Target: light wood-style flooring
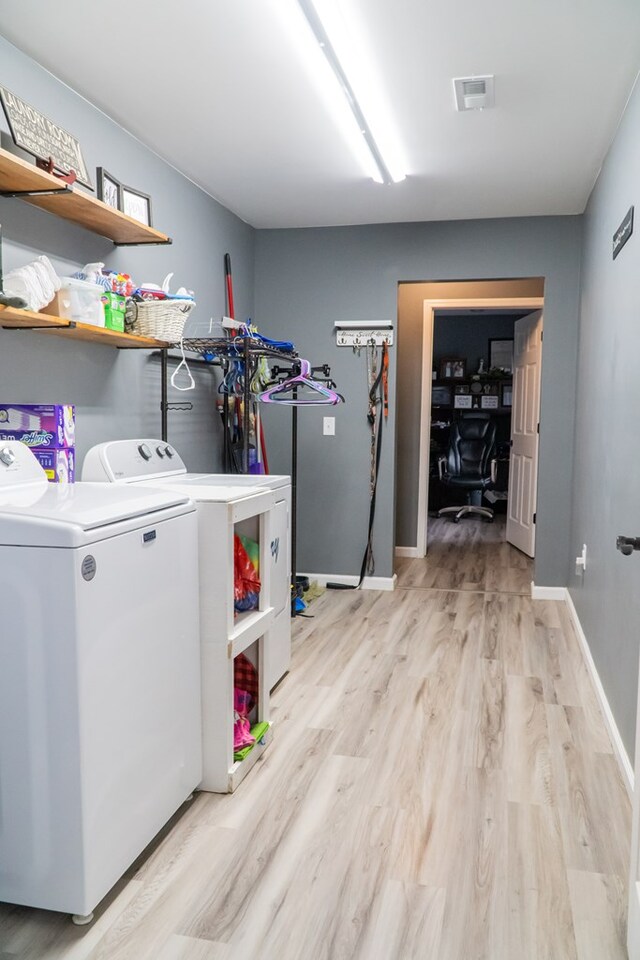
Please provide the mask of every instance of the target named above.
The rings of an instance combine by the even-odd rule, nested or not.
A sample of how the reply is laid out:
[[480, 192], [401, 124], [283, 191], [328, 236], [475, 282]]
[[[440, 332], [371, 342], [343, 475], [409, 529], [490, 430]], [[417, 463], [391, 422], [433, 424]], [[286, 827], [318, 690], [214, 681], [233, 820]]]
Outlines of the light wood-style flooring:
[[630, 807], [572, 628], [562, 604], [529, 599], [530, 561], [501, 541], [500, 526], [468, 520], [433, 535], [428, 561], [401, 561], [396, 592], [329, 592], [311, 606], [312, 619], [296, 620], [293, 669], [273, 696], [274, 742], [234, 796], [196, 795], [98, 910], [91, 928], [74, 928], [66, 917], [0, 904], [0, 960], [435, 960], [612, 960], [624, 957]]

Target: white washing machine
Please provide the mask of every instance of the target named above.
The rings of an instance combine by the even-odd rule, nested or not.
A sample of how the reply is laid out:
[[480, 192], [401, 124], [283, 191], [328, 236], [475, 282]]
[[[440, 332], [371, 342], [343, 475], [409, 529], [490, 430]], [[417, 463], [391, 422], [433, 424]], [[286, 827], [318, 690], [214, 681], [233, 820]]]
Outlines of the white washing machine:
[[180, 490], [121, 489], [107, 484], [51, 485], [28, 447], [18, 442], [2, 442], [0, 450], [0, 900], [74, 914], [79, 922], [88, 920], [93, 909], [200, 782], [202, 771], [196, 508]]
[[[272, 535], [269, 550], [271, 589], [271, 604], [275, 611], [266, 652], [266, 670], [268, 686], [271, 690], [290, 668], [291, 656], [291, 478], [286, 475], [236, 475], [187, 473], [185, 464], [171, 445], [158, 440], [130, 441], [116, 441], [99, 445], [91, 449], [85, 458], [82, 476], [82, 480], [133, 481], [144, 479], [166, 480], [175, 477], [176, 481], [194, 485], [205, 479], [208, 488], [223, 487], [263, 489], [272, 490], [275, 495], [271, 524]], [[143, 444], [149, 452], [149, 457], [146, 461], [138, 450]]]
[[[283, 605], [281, 577], [277, 578], [275, 591], [272, 572], [281, 571], [288, 555], [279, 545], [288, 543], [289, 536], [287, 507], [276, 503], [276, 493], [265, 484], [259, 485], [249, 483], [250, 478], [224, 477], [223, 483], [218, 475], [190, 474], [173, 446], [158, 440], [137, 440], [105, 442], [91, 449], [85, 458], [82, 475], [84, 481], [109, 481], [130, 486], [157, 487], [179, 491], [195, 501], [199, 520], [200, 621], [202, 661], [202, 703], [203, 777], [200, 789], [222, 792], [232, 792], [256, 761], [270, 740], [270, 735], [242, 762], [235, 762], [233, 747], [233, 699], [235, 658], [243, 652], [257, 667], [260, 688], [257, 720], [268, 722], [270, 678], [274, 668], [269, 666], [275, 614], [274, 602]], [[234, 533], [245, 534], [259, 543], [261, 587], [257, 609], [238, 614], [234, 607]]]

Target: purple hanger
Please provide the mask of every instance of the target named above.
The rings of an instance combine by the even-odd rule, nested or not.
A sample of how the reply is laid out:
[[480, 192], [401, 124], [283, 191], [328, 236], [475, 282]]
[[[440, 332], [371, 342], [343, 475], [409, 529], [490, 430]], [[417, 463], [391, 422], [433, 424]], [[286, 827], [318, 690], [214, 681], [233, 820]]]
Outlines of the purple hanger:
[[[294, 406], [325, 405], [335, 405], [345, 400], [341, 395], [321, 383], [310, 378], [310, 363], [304, 359], [300, 359], [301, 370], [299, 374], [286, 380], [282, 383], [271, 387], [259, 395], [257, 399], [262, 402], [277, 403]], [[309, 396], [285, 396], [281, 395], [302, 388], [308, 388], [316, 395], [315, 399]]]

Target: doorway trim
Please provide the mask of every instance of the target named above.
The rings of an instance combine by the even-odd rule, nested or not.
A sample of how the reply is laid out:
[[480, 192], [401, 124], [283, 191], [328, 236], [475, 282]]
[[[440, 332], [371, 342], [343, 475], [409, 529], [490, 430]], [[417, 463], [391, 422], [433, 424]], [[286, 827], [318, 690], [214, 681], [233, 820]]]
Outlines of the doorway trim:
[[428, 483], [430, 460], [430, 432], [429, 427], [431, 415], [431, 373], [433, 357], [433, 336], [435, 312], [445, 310], [454, 312], [463, 309], [491, 309], [528, 310], [532, 311], [544, 308], [544, 297], [514, 298], [495, 297], [478, 299], [436, 299], [423, 301], [422, 358], [421, 375], [420, 432], [418, 486], [417, 534], [415, 556], [422, 558], [426, 556], [427, 549], [428, 499]]

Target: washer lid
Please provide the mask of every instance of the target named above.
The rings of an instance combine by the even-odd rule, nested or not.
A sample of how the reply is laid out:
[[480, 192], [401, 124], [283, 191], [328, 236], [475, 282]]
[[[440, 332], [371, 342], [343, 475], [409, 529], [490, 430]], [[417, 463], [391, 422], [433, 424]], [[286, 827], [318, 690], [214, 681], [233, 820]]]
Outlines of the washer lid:
[[88, 541], [116, 535], [121, 531], [115, 525], [131, 528], [160, 519], [158, 512], [168, 511], [178, 514], [194, 509], [188, 498], [182, 491], [103, 483], [47, 484], [43, 486], [38, 485], [0, 489], [0, 545], [75, 546]]
[[196, 477], [206, 482], [207, 486], [234, 486], [266, 488], [275, 490], [291, 484], [291, 476], [285, 475], [243, 474], [195, 474], [189, 473], [185, 475], [191, 483], [196, 483]]
[[216, 475], [187, 474], [181, 476], [167, 477], [157, 480], [144, 481], [144, 486], [160, 485], [165, 489], [181, 489], [185, 495], [196, 501], [221, 502], [235, 502], [241, 500], [253, 499], [257, 502], [267, 498], [270, 492], [267, 488], [254, 485], [241, 485], [235, 483], [236, 476], [228, 476], [229, 484], [220, 484]]

